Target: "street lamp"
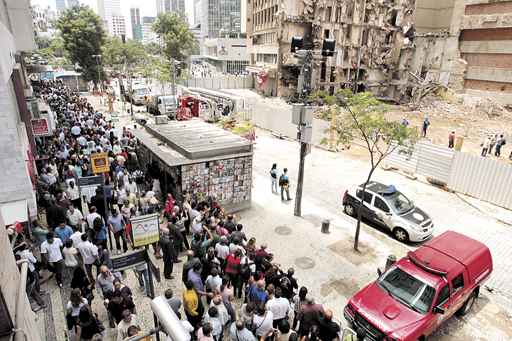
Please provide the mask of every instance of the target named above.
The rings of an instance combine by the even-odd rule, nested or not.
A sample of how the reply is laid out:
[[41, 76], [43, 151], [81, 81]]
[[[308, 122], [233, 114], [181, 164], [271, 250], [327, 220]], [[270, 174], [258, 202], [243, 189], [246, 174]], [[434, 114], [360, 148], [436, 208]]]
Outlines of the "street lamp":
[[[304, 48], [304, 37], [293, 37], [291, 43], [291, 52], [300, 60], [301, 68], [297, 88], [297, 95], [302, 104], [295, 104], [293, 109], [292, 122], [298, 126], [298, 131], [297, 136], [301, 145], [300, 152], [299, 170], [297, 184], [294, 213], [295, 216], [301, 216], [301, 205], [303, 185], [305, 157], [311, 150], [310, 145], [312, 137], [312, 113], [306, 106], [312, 86], [312, 74], [314, 54], [313, 50]], [[335, 52], [335, 40], [331, 39], [324, 39], [322, 46], [321, 56], [325, 58], [333, 56]]]
[[101, 94], [101, 74], [100, 70], [101, 54], [96, 54], [91, 56], [96, 59], [97, 63], [98, 79], [98, 89]]

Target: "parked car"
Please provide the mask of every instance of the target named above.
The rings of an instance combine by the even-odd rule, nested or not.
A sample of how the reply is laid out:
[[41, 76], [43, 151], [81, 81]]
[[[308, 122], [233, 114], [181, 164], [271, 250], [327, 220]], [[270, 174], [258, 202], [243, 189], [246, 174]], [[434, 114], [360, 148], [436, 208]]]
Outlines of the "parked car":
[[[434, 229], [434, 225], [429, 215], [418, 207], [402, 193], [393, 186], [389, 186], [375, 181], [372, 181], [367, 184], [364, 197], [364, 204], [362, 208], [362, 217], [372, 222], [389, 229], [397, 240], [404, 242], [412, 241], [417, 242], [425, 241], [431, 237]], [[342, 201], [345, 213], [356, 218], [361, 201], [363, 183], [361, 185], [350, 190], [345, 191]]]
[[154, 115], [165, 115], [175, 119], [178, 104], [177, 101], [177, 96], [167, 95], [154, 95], [149, 98], [147, 108], [148, 112]]
[[402, 341], [423, 341], [455, 313], [461, 317], [470, 311], [480, 292], [482, 286], [492, 273], [493, 267], [491, 253], [485, 245], [464, 235], [452, 231], [448, 231], [434, 238], [392, 265], [373, 282], [364, 287], [350, 299], [344, 309], [344, 316], [354, 330], [364, 328], [367, 340]]
[[151, 90], [148, 86], [144, 85], [133, 85], [133, 88], [126, 93], [127, 99], [127, 100], [132, 102], [133, 104], [140, 105], [146, 104], [146, 102], [150, 95], [151, 91]]

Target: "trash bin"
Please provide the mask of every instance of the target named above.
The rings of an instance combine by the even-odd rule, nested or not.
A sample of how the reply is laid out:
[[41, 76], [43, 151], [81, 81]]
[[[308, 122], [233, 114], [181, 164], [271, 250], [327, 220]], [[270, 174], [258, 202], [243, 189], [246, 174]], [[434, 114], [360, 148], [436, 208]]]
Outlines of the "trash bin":
[[325, 234], [329, 233], [329, 231], [330, 221], [327, 219], [326, 219], [322, 221], [321, 230], [322, 233], [327, 233]]

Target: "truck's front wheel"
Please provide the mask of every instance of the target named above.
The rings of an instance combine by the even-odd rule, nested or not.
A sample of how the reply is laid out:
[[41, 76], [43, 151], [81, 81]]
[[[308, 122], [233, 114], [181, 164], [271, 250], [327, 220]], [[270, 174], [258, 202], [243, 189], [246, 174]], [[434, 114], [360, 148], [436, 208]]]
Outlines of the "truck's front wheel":
[[456, 312], [457, 316], [465, 316], [472, 308], [475, 302], [477, 297], [477, 294], [474, 290], [471, 294], [460, 309]]

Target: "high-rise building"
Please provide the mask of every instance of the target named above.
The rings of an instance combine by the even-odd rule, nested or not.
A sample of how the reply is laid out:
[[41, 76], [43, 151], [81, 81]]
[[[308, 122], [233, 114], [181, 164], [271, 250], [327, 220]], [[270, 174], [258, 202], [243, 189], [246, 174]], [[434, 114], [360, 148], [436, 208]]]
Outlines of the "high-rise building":
[[140, 9], [138, 8], [132, 8], [130, 9], [130, 13], [132, 32], [132, 36], [134, 40], [142, 41], [142, 27], [140, 19]]
[[57, 13], [59, 14], [63, 12], [65, 10], [69, 8], [75, 7], [80, 5], [79, 0], [55, 0]]
[[163, 14], [163, 0], [156, 0], [156, 8], [157, 16], [161, 14], [162, 12]]
[[112, 34], [113, 36], [122, 37], [126, 37], [126, 29], [125, 18], [126, 17], [122, 16], [113, 15], [111, 19], [112, 23]]
[[159, 43], [158, 35], [155, 33], [152, 27], [155, 21], [156, 21], [156, 17], [142, 17], [142, 40], [143, 44], [155, 43]]
[[79, 0], [67, 0], [67, 8], [70, 8], [75, 7], [80, 5]]
[[185, 0], [156, 0], [157, 14], [158, 15], [162, 13], [172, 12], [182, 14], [184, 17], [185, 13]]
[[200, 8], [201, 14], [201, 30], [203, 38], [233, 37], [237, 37], [241, 32], [241, 0], [201, 0], [201, 4]]
[[193, 22], [193, 25], [196, 26], [201, 24], [201, 0], [194, 0]]
[[98, 0], [97, 5], [98, 10], [98, 14], [102, 19], [105, 27], [110, 35], [117, 36], [121, 37], [122, 35], [126, 35], [126, 28], [124, 16], [122, 15], [121, 10], [120, 0]]
[[65, 10], [66, 8], [66, 0], [55, 0], [56, 5], [56, 9], [59, 14]]

